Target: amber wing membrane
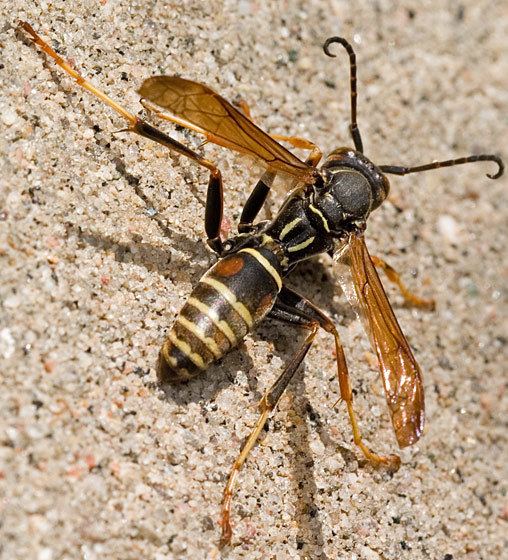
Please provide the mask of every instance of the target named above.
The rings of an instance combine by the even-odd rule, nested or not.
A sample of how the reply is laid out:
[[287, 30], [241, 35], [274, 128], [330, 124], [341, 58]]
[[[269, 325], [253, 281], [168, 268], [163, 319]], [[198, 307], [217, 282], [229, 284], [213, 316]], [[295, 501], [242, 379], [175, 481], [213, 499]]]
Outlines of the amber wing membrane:
[[305, 182], [312, 182], [313, 170], [258, 127], [242, 113], [210, 88], [202, 84], [174, 76], [155, 76], [144, 81], [139, 91], [142, 97], [168, 111], [177, 118], [176, 122], [206, 135], [208, 141], [239, 152], [250, 155], [263, 161], [272, 169], [298, 178]]
[[421, 372], [408, 343], [400, 327], [385, 293], [382, 284], [368, 252], [364, 238], [353, 236], [350, 242], [348, 255], [352, 278], [361, 312], [365, 318], [373, 346], [378, 358], [382, 379], [396, 437], [400, 448], [414, 443], [420, 438], [424, 425], [424, 396]]

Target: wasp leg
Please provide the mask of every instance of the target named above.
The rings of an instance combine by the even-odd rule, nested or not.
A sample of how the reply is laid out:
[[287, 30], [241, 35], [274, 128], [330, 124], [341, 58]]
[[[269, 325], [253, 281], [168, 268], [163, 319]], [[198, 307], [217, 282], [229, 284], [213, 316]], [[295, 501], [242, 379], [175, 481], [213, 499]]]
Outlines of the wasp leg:
[[30, 37], [31, 41], [40, 47], [42, 51], [52, 58], [58, 66], [75, 80], [77, 84], [101, 100], [129, 122], [129, 127], [125, 130], [135, 133], [152, 140], [192, 160], [208, 170], [210, 174], [207, 195], [205, 215], [205, 230], [208, 237], [208, 244], [212, 249], [220, 254], [222, 250], [222, 243], [220, 237], [220, 229], [223, 212], [223, 196], [222, 179], [220, 171], [215, 165], [184, 145], [165, 134], [128, 111], [84, 78], [77, 72], [44, 41], [27, 22], [20, 21], [19, 25]]
[[220, 542], [221, 548], [229, 544], [232, 536], [232, 531], [230, 522], [232, 498], [237, 477], [250, 452], [255, 445], [267, 421], [270, 414], [275, 408], [283, 393], [311, 346], [319, 327], [318, 322], [297, 317], [292, 323], [306, 328], [310, 331], [302, 345], [286, 366], [281, 374], [259, 402], [260, 417], [244, 445], [230, 472], [227, 484], [224, 491], [221, 507], [221, 522], [222, 532]]
[[400, 458], [396, 455], [382, 456], [373, 452], [364, 444], [353, 407], [353, 398], [348, 369], [344, 352], [336, 327], [330, 319], [318, 308], [311, 302], [299, 294], [284, 286], [279, 294], [277, 301], [269, 316], [278, 319], [277, 314], [290, 312], [297, 313], [311, 320], [317, 321], [323, 329], [334, 336], [336, 358], [341, 399], [346, 403], [349, 417], [353, 432], [354, 443], [359, 447], [368, 461], [376, 467], [383, 465], [394, 472], [400, 467]]
[[295, 136], [289, 136], [274, 134], [269, 134], [272, 138], [278, 141], [282, 141], [287, 142], [293, 146], [293, 147], [308, 150], [310, 150], [310, 153], [306, 160], [311, 166], [316, 167], [321, 159], [323, 154], [319, 147], [312, 142], [303, 138]]
[[238, 226], [238, 231], [241, 233], [246, 233], [251, 231], [254, 229], [253, 222], [264, 204], [272, 186], [276, 175], [273, 171], [266, 170], [255, 186], [244, 205]]
[[[260, 179], [251, 193], [244, 207], [237, 230], [241, 233], [252, 231], [253, 227], [252, 225], [254, 220], [263, 206], [269, 193], [276, 175], [273, 171], [267, 170]], [[298, 148], [312, 150], [305, 161], [314, 167], [317, 166], [322, 156], [322, 152], [314, 143], [299, 137], [275, 135], [270, 136], [276, 140], [285, 141]], [[247, 117], [252, 120], [251, 112], [245, 101], [241, 100], [238, 104]]]
[[136, 121], [136, 117], [126, 110], [81, 76], [38, 35], [29, 23], [20, 20], [17, 25], [26, 32], [30, 36], [30, 40], [41, 48], [41, 50], [51, 57], [60, 68], [74, 79], [78, 85], [82, 87], [103, 101], [133, 125]]
[[[303, 138], [295, 136], [289, 136], [273, 134], [269, 135], [276, 140], [290, 143], [293, 147], [312, 151], [307, 158], [306, 162], [315, 167], [317, 166], [322, 157], [322, 151], [312, 142]], [[250, 107], [245, 100], [241, 99], [236, 104], [250, 121], [254, 122], [251, 112]]]
[[396, 270], [383, 260], [376, 256], [371, 256], [371, 259], [375, 267], [382, 269], [390, 281], [398, 286], [399, 290], [407, 305], [433, 310], [435, 309], [435, 301], [432, 299], [428, 299], [422, 298], [414, 294], [405, 286]]

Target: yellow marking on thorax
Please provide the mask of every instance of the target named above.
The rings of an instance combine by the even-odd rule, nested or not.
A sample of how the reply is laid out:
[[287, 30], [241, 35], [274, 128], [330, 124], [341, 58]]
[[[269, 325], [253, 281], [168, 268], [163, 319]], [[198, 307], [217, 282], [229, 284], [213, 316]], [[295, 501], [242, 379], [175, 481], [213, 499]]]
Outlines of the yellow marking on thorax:
[[192, 351], [191, 346], [186, 342], [178, 338], [174, 332], [170, 332], [168, 337], [175, 347], [187, 357], [200, 369], [204, 370], [206, 367], [202, 357], [197, 353]]
[[181, 315], [177, 317], [177, 322], [181, 324], [185, 328], [198, 338], [210, 351], [216, 359], [220, 358], [222, 354], [216, 342], [211, 337], [207, 337], [203, 331], [194, 323]]
[[225, 284], [209, 276], [205, 275], [200, 281], [215, 289], [229, 303], [245, 322], [249, 329], [253, 327], [253, 320], [251, 314], [244, 304], [238, 301], [236, 297]]
[[311, 236], [304, 241], [298, 244], [288, 248], [288, 252], [296, 252], [300, 250], [304, 249], [310, 245], [314, 241], [315, 237]]
[[288, 223], [282, 230], [280, 234], [279, 239], [282, 241], [286, 236], [298, 223], [302, 221], [302, 218], [295, 218], [295, 219]]
[[255, 258], [273, 278], [277, 285], [280, 291], [282, 287], [282, 281], [281, 277], [275, 268], [271, 264], [260, 252], [253, 248], [248, 248], [238, 251], [240, 252], [244, 252], [249, 254]]
[[226, 337], [230, 341], [231, 346], [235, 346], [237, 343], [237, 339], [233, 331], [226, 321], [222, 320], [218, 315], [217, 312], [196, 298], [191, 296], [187, 302], [190, 306], [191, 305], [207, 316], [212, 322]]
[[330, 229], [328, 223], [326, 219], [320, 210], [311, 204], [310, 203], [309, 207], [313, 213], [317, 214], [321, 219], [324, 227], [327, 232], [330, 232]]
[[270, 236], [266, 234], [262, 234], [262, 238], [261, 236], [262, 241], [261, 246], [264, 246], [272, 244], [274, 240], [273, 237]]

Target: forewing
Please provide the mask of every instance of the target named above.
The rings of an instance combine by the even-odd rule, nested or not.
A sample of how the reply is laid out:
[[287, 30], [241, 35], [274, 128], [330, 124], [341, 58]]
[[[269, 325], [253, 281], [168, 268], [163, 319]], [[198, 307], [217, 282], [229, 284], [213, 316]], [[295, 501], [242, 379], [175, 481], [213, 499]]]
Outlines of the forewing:
[[424, 425], [424, 396], [421, 372], [408, 343], [400, 327], [385, 293], [380, 279], [372, 262], [363, 238], [352, 236], [344, 260], [349, 265], [354, 288], [354, 294], [346, 294], [351, 301], [356, 302], [370, 336], [373, 348], [377, 356], [382, 377], [386, 398], [391, 415], [394, 430], [399, 446], [403, 447], [413, 444], [420, 438]]
[[300, 160], [258, 127], [242, 113], [210, 88], [202, 84], [174, 76], [155, 76], [144, 81], [139, 91], [142, 97], [165, 109], [183, 121], [191, 124], [191, 128], [206, 135], [208, 140], [224, 147], [259, 158], [274, 170], [286, 173], [303, 181], [310, 181], [312, 177], [312, 168]]

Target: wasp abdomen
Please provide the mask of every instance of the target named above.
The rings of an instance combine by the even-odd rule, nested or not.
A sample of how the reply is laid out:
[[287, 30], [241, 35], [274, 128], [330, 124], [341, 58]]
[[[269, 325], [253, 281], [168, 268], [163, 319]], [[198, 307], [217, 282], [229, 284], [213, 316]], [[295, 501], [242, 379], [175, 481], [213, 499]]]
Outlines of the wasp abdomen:
[[160, 351], [157, 372], [160, 381], [173, 383], [186, 381], [194, 377], [237, 345], [244, 337], [271, 309], [282, 286], [281, 267], [276, 255], [267, 248], [246, 248], [220, 259], [200, 280], [175, 321]]

